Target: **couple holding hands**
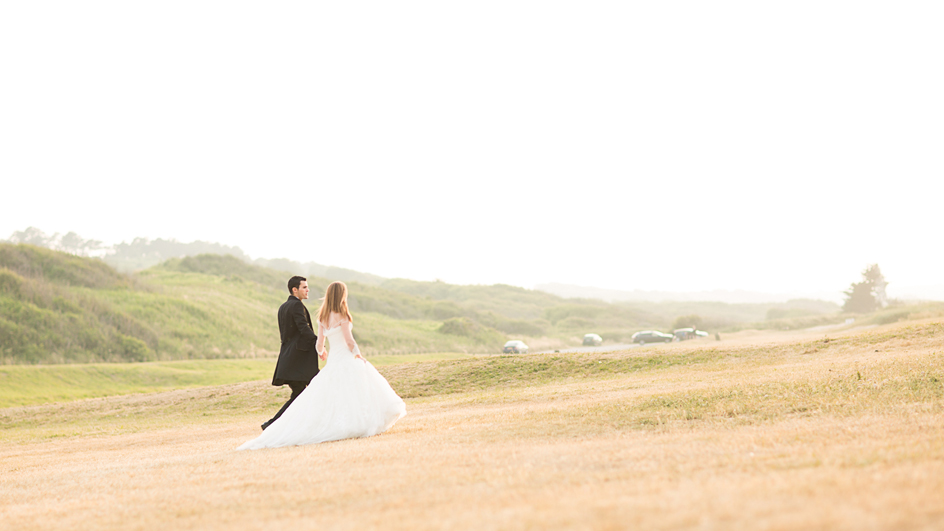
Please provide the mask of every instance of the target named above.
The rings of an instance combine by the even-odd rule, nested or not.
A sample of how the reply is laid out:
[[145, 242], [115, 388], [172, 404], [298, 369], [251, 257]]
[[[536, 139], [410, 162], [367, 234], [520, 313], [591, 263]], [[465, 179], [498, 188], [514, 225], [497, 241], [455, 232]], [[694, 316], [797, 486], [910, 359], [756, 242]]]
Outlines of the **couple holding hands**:
[[[361, 354], [353, 335], [353, 320], [347, 304], [347, 286], [342, 282], [333, 282], [328, 286], [317, 316], [317, 335], [314, 330], [309, 312], [302, 301], [308, 298], [309, 288], [305, 277], [294, 276], [288, 281], [289, 299], [279, 307], [278, 318], [281, 337], [281, 348], [272, 383], [277, 386], [290, 385], [292, 396], [272, 419], [262, 425], [263, 433], [258, 437], [241, 445], [238, 450], [309, 444], [359, 437], [367, 437], [384, 432], [406, 414], [405, 403], [393, 390], [387, 381]], [[325, 366], [319, 371], [317, 359], [326, 360]], [[330, 345], [330, 354], [325, 344], [326, 338]]]

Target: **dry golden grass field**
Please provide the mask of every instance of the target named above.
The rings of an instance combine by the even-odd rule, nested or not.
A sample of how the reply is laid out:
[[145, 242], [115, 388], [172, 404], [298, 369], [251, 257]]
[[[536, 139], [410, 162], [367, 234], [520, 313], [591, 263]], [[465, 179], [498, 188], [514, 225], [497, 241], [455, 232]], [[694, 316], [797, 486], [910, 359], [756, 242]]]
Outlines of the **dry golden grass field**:
[[501, 356], [396, 365], [380, 368], [406, 400], [409, 414], [388, 432], [375, 437], [309, 446], [240, 452], [234, 448], [256, 434], [287, 394], [264, 381], [0, 409], [0, 529], [343, 529], [844, 529], [853, 530], [944, 529], [944, 323], [924, 321], [829, 335], [810, 333], [742, 334], [723, 341], [690, 342], [610, 353]]

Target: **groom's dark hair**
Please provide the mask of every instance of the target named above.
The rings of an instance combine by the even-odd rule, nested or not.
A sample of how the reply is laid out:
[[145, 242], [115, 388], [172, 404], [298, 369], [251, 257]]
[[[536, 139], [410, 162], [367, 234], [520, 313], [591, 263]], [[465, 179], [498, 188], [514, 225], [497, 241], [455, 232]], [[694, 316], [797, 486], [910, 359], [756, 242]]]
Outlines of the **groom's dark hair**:
[[297, 275], [290, 278], [288, 282], [288, 289], [290, 294], [292, 294], [294, 289], [299, 288], [301, 281], [307, 281], [306, 277], [298, 276]]

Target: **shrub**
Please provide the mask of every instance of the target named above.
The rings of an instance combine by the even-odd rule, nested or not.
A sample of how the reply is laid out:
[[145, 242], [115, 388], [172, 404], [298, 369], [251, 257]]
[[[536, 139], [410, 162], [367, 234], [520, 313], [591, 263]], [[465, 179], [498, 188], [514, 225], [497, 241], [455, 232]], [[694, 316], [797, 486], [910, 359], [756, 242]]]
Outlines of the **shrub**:
[[466, 338], [479, 345], [499, 347], [504, 340], [504, 336], [496, 330], [490, 327], [484, 326], [466, 317], [458, 317], [444, 321], [437, 330], [443, 334], [457, 336]]
[[5, 268], [0, 268], [0, 293], [8, 293], [14, 295], [18, 295], [20, 292], [20, 288], [24, 280], [21, 276], [10, 270]]
[[878, 324], [888, 324], [897, 322], [903, 320], [907, 319], [911, 314], [911, 312], [906, 310], [897, 310], [899, 311], [887, 312], [876, 316], [875, 321]]
[[140, 362], [147, 361], [152, 359], [152, 353], [147, 344], [137, 338], [120, 334], [119, 333], [118, 338], [121, 358], [128, 361]]
[[473, 337], [482, 327], [470, 319], [463, 317], [454, 318], [448, 319], [440, 326], [438, 332], [446, 334], [468, 337]]
[[677, 317], [672, 325], [672, 329], [689, 328], [693, 328], [700, 329], [703, 325], [703, 319], [698, 315], [693, 314], [691, 315], [686, 315]]
[[557, 327], [562, 330], [574, 331], [575, 330], [585, 330], [594, 327], [595, 323], [593, 320], [583, 317], [571, 316], [562, 320], [557, 323]]

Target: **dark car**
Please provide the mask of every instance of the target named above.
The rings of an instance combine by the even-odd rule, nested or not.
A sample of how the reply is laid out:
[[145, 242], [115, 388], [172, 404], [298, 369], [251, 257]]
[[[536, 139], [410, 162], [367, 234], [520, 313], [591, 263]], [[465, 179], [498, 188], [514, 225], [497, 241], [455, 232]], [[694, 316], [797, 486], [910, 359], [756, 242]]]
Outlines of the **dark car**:
[[503, 353], [528, 353], [529, 348], [523, 341], [517, 340], [511, 340], [506, 343], [503, 348]]
[[585, 345], [597, 346], [602, 344], [602, 337], [594, 333], [589, 333], [584, 336], [582, 344]]
[[657, 331], [642, 331], [635, 333], [632, 337], [632, 342], [641, 344], [657, 342], [670, 343], [675, 339], [675, 336]]

